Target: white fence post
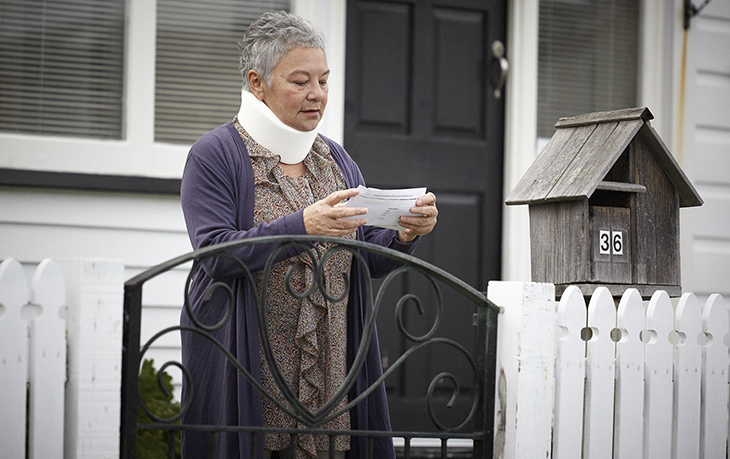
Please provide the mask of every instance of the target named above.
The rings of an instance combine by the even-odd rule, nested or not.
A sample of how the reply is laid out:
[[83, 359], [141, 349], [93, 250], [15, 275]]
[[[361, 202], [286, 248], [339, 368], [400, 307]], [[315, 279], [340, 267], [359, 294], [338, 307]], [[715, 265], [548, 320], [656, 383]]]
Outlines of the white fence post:
[[499, 316], [497, 358], [497, 382], [494, 458], [549, 458], [551, 453], [551, 436], [554, 382], [555, 302], [554, 285], [550, 284], [511, 282], [489, 282], [487, 293], [489, 299], [505, 311]]
[[705, 341], [702, 351], [702, 373], [701, 396], [700, 458], [710, 459], [723, 457], [726, 453], [726, 445], [728, 425], [728, 349], [725, 340], [730, 329], [730, 315], [722, 296], [715, 294], [709, 297], [703, 309], [702, 325]]
[[91, 458], [116, 458], [119, 454], [120, 396], [124, 267], [122, 262], [117, 260], [65, 260], [59, 262], [66, 280], [68, 313], [67, 321], [68, 335], [68, 381], [66, 391], [66, 430], [65, 457], [78, 459]]
[[28, 334], [27, 323], [21, 315], [21, 310], [29, 301], [28, 284], [22, 266], [15, 259], [6, 259], [0, 265], [0, 414], [0, 440], [3, 456], [11, 458], [25, 458], [26, 420], [26, 384], [28, 373]]
[[64, 384], [66, 380], [66, 329], [61, 310], [65, 303], [65, 289], [63, 277], [57, 264], [49, 258], [39, 264], [31, 282], [31, 304], [38, 309], [37, 314], [30, 322], [30, 386], [29, 459], [63, 459], [64, 425]]
[[696, 296], [690, 293], [685, 293], [680, 299], [675, 312], [675, 329], [680, 338], [675, 350], [674, 379], [674, 408], [672, 437], [673, 443], [673, 452], [672, 459], [680, 459], [698, 456], [700, 433], [701, 351], [697, 339], [702, 327], [701, 322], [702, 311]]

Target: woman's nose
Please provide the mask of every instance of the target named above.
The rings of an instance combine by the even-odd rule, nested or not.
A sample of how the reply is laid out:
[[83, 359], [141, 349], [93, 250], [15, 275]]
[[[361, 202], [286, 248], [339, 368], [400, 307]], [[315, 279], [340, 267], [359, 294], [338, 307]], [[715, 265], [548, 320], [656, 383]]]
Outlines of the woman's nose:
[[320, 100], [324, 97], [325, 93], [325, 89], [319, 83], [315, 83], [310, 91], [309, 90], [308, 98], [312, 100]]

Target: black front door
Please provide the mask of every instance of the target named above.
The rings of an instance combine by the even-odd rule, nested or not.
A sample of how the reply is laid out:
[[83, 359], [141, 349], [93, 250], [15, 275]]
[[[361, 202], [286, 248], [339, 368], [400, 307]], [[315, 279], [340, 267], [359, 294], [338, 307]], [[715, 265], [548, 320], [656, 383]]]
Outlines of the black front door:
[[[496, 41], [505, 42], [506, 0], [348, 0], [346, 62], [345, 146], [360, 167], [369, 186], [384, 188], [426, 187], [437, 195], [439, 221], [434, 232], [422, 240], [416, 254], [479, 289], [486, 290], [487, 281], [500, 278], [504, 103], [494, 96], [500, 68], [491, 48]], [[427, 428], [431, 421], [421, 407], [434, 372], [451, 371], [460, 374], [469, 373], [465, 361], [435, 347], [415, 356], [387, 381], [393, 423], [396, 430]], [[440, 328], [473, 350], [472, 309], [467, 305], [449, 305], [447, 296]], [[381, 311], [378, 324], [384, 367], [413, 344], [398, 331], [390, 311]], [[414, 308], [406, 308], [406, 322], [413, 330], [428, 329], [433, 313], [416, 314]], [[423, 282], [416, 275], [404, 278], [405, 283]], [[444, 384], [444, 397], [450, 397], [450, 384]], [[471, 388], [460, 382], [463, 395]]]

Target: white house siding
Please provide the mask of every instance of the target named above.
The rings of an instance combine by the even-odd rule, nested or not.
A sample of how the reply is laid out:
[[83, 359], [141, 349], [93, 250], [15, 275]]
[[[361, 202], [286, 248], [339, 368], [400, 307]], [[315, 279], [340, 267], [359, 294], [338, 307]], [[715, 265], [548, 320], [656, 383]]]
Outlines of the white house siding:
[[[38, 190], [18, 188], [0, 188], [0, 259], [15, 258], [24, 266], [30, 278], [36, 265], [45, 258], [64, 259], [121, 259], [125, 267], [124, 279], [128, 279], [152, 266], [190, 251], [191, 247], [185, 230], [179, 199], [174, 196], [166, 196]], [[186, 272], [179, 268], [151, 283], [143, 292], [144, 304], [142, 342], [146, 342], [152, 334], [161, 329], [178, 323]], [[154, 358], [157, 367], [166, 360], [179, 360], [179, 335], [175, 333], [156, 343], [149, 357]], [[171, 370], [177, 384], [181, 378]], [[123, 293], [121, 284], [119, 294]]]
[[702, 207], [684, 210], [682, 215], [685, 233], [690, 245], [685, 252], [683, 279], [684, 290], [703, 296], [713, 293], [722, 293], [725, 298], [730, 298], [730, 51], [730, 2], [723, 0], [713, 0], [693, 18], [688, 33], [687, 70], [687, 84], [684, 103], [685, 110], [686, 136], [680, 159], [686, 165], [688, 174], [706, 203]]

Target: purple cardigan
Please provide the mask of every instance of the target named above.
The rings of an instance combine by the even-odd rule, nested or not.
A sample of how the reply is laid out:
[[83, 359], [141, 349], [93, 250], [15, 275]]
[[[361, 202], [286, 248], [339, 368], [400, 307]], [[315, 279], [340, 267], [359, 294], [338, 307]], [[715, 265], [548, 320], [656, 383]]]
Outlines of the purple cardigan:
[[[254, 187], [253, 170], [243, 141], [232, 123], [227, 123], [204, 135], [192, 146], [185, 166], [181, 188], [181, 201], [189, 236], [195, 250], [224, 242], [259, 236], [306, 234], [302, 215], [303, 209], [269, 223], [253, 226]], [[190, 373], [191, 382], [183, 380], [182, 399], [191, 396], [193, 404], [183, 418], [183, 424], [239, 425], [260, 426], [263, 422], [261, 396], [207, 339], [196, 333], [184, 331], [181, 335], [182, 347], [182, 364]], [[223, 317], [227, 299], [219, 288], [202, 308], [203, 296], [214, 281], [223, 281], [231, 287], [235, 306], [228, 322], [213, 334], [256, 379], [260, 381], [258, 324], [249, 285], [240, 278], [241, 271], [233, 263], [222, 259], [205, 264], [193, 276], [189, 298], [196, 318], [206, 324], [218, 323]], [[365, 277], [357, 263], [353, 262], [348, 312], [348, 367], [352, 362], [364, 328], [365, 310], [363, 286]], [[379, 387], [351, 411], [352, 429], [391, 430], [384, 384]], [[251, 440], [249, 434], [219, 433], [216, 448], [218, 458], [261, 458], [263, 453], [262, 439], [257, 440], [255, 456], [250, 456]], [[351, 400], [382, 375], [379, 350], [376, 333], [370, 345], [365, 363], [349, 395]], [[395, 231], [367, 226], [358, 229], [356, 238], [410, 254], [418, 243], [400, 243]], [[348, 188], [365, 183], [357, 165], [340, 145], [322, 136], [343, 174]], [[253, 271], [261, 269], [273, 247], [258, 244], [237, 248], [233, 254]], [[183, 435], [183, 458], [208, 457], [210, 435], [186, 431]], [[376, 277], [386, 274], [396, 266], [393, 261], [364, 253], [372, 275]], [[375, 440], [373, 457], [389, 459], [394, 457], [392, 438], [380, 438]], [[347, 457], [353, 459], [366, 457], [366, 441], [354, 437]], [[184, 308], [181, 317], [181, 325], [193, 325]], [[297, 255], [295, 248], [282, 257]], [[191, 384], [195, 392], [190, 396]]]

